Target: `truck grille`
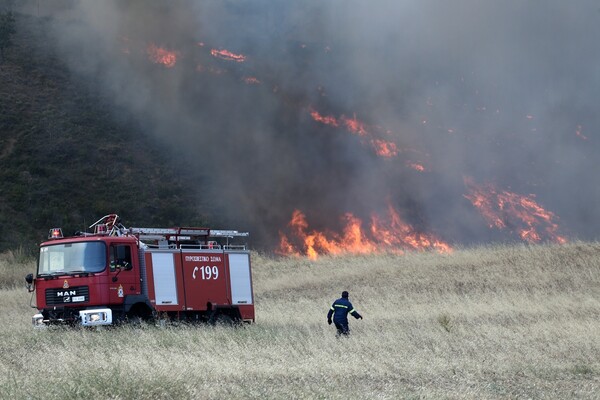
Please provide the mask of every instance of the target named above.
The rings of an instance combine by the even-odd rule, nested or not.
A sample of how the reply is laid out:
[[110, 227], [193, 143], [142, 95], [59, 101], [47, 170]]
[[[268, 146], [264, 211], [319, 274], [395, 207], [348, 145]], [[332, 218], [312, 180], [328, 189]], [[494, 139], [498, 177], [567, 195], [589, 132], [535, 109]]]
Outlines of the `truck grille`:
[[56, 305], [62, 305], [74, 303], [75, 304], [89, 302], [89, 286], [80, 286], [78, 287], [71, 287], [67, 289], [59, 288], [46, 289], [45, 296], [46, 304], [47, 306]]

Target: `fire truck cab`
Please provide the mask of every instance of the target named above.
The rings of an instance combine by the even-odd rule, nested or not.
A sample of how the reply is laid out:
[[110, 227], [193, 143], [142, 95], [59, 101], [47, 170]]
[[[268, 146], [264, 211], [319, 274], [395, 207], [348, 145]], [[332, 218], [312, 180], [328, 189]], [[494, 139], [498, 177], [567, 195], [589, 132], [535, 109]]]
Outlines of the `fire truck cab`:
[[32, 320], [34, 326], [58, 323], [72, 323], [86, 326], [107, 325], [126, 320], [164, 318], [188, 321], [214, 321], [226, 319], [248, 322], [255, 322], [250, 256], [246, 244], [239, 242], [249, 234], [232, 230], [214, 230], [203, 228], [124, 228], [116, 214], [109, 214], [89, 227], [94, 229], [94, 233], [80, 233], [66, 239], [59, 228], [50, 229], [49, 240], [40, 245], [37, 275], [29, 274], [26, 278], [30, 292], [35, 292], [37, 313]]

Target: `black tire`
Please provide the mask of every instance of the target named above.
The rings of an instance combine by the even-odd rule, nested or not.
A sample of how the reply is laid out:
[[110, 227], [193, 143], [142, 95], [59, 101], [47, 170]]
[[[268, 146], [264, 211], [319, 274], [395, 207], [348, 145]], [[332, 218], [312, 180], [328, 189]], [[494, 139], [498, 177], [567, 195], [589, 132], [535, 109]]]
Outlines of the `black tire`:
[[135, 325], [140, 325], [143, 323], [148, 322], [153, 319], [153, 313], [148, 307], [143, 304], [135, 304], [127, 314], [126, 319], [128, 323]]
[[235, 323], [235, 319], [230, 316], [229, 314], [218, 311], [214, 311], [216, 312], [213, 312], [209, 320], [209, 324], [216, 326], [233, 326]]

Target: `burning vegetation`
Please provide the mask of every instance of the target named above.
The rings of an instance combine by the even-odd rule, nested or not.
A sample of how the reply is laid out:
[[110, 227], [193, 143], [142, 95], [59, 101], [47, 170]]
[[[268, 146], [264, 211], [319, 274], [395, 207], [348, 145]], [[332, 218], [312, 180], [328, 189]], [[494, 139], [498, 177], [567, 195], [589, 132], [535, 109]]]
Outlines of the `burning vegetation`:
[[[535, 39], [555, 32], [545, 25], [528, 38], [526, 49], [511, 49], [515, 42], [504, 26], [518, 17], [521, 29], [531, 29], [529, 20], [538, 14], [528, 6], [481, 7], [480, 12], [491, 21], [488, 27], [472, 16], [462, 14], [463, 28], [447, 25], [447, 15], [455, 11], [451, 5], [430, 8], [416, 4], [440, 26], [430, 25], [433, 43], [417, 48], [398, 27], [415, 12], [398, 4], [394, 18], [361, 6], [338, 13], [318, 13], [322, 18], [307, 24], [293, 24], [309, 14], [300, 6], [289, 3], [251, 14], [249, 4], [185, 7], [147, 7], [146, 12], [162, 22], [136, 31], [137, 42], [143, 45], [153, 38], [169, 48], [153, 44], [139, 51], [129, 25], [122, 26], [127, 42], [118, 46], [131, 60], [143, 53], [144, 62], [171, 69], [167, 75], [162, 68], [134, 68], [140, 79], [122, 79], [117, 82], [144, 83], [143, 90], [133, 85], [130, 92], [150, 94], [151, 100], [127, 99], [133, 110], [142, 110], [156, 136], [167, 139], [197, 171], [212, 176], [210, 197], [217, 198], [228, 218], [242, 219], [267, 244], [276, 239], [278, 254], [314, 257], [325, 254], [402, 252], [416, 250], [447, 252], [458, 245], [490, 240], [565, 243], [579, 214], [565, 207], [560, 187], [581, 188], [571, 179], [581, 173], [592, 180], [595, 118], [588, 106], [572, 105], [557, 95], [573, 81], [559, 81], [569, 66]], [[164, 34], [165, 22], [180, 21], [170, 33]], [[314, 2], [314, 10], [331, 11], [324, 3]], [[587, 183], [583, 188], [588, 199], [596, 193]], [[137, 7], [122, 6], [118, 9], [136, 15]], [[531, 55], [530, 48], [539, 49], [546, 57]], [[564, 97], [576, 98], [587, 85]], [[386, 46], [377, 44], [382, 37], [389, 38]], [[508, 54], [494, 54], [495, 48], [506, 50]], [[212, 25], [214, 15], [225, 17]], [[589, 234], [596, 231], [582, 223]], [[563, 23], [564, 30], [577, 28]]]
[[149, 44], [147, 48], [147, 54], [150, 61], [156, 64], [160, 64], [168, 68], [171, 68], [175, 66], [177, 62], [178, 54], [176, 51], [170, 51], [165, 48], [157, 46], [153, 44]]
[[342, 115], [338, 118], [331, 115], [322, 115], [317, 111], [311, 108], [310, 109], [310, 114], [314, 121], [336, 128], [342, 127], [351, 133], [360, 137], [364, 144], [372, 148], [375, 153], [376, 154], [381, 157], [388, 158], [394, 157], [398, 155], [398, 148], [395, 143], [375, 137], [374, 128], [368, 126], [357, 118], [355, 114], [352, 118]]
[[[306, 256], [314, 260], [320, 255], [362, 254], [379, 253], [400, 253], [417, 250], [431, 250], [443, 253], [452, 252], [452, 246], [438, 235], [416, 227], [404, 221], [399, 210], [392, 206], [388, 196], [386, 213], [373, 212], [365, 221], [349, 211], [341, 213], [339, 227], [319, 229], [310, 225], [304, 212], [299, 209], [294, 210], [289, 221], [279, 229], [279, 244], [275, 250], [277, 254], [289, 256]], [[568, 240], [558, 233], [560, 229], [555, 214], [544, 209], [535, 199], [534, 195], [525, 196], [497, 188], [491, 184], [477, 185], [472, 178], [464, 178], [465, 192], [463, 196], [481, 216], [490, 229], [505, 231], [528, 243], [540, 243], [546, 241], [564, 243]], [[414, 155], [424, 152], [410, 148], [402, 149], [394, 141], [383, 138], [394, 136], [390, 130], [377, 125], [369, 125], [362, 121], [353, 112], [352, 117], [342, 114], [338, 116], [328, 113], [321, 113], [312, 105], [303, 106], [299, 105], [298, 109], [307, 111], [313, 121], [322, 126], [349, 133], [359, 139], [361, 145], [383, 160], [397, 158], [404, 152]], [[177, 62], [180, 51], [170, 50], [151, 44], [146, 48], [149, 61], [172, 69]], [[241, 63], [247, 62], [247, 56], [224, 49], [211, 48], [208, 52], [212, 58], [228, 62]], [[208, 73], [212, 75], [236, 74], [237, 70], [212, 64], [206, 58], [194, 69], [198, 73]], [[406, 158], [397, 166], [421, 173], [431, 172], [422, 162]], [[270, 80], [242, 74], [238, 80], [247, 85], [260, 85]], [[273, 94], [279, 94], [279, 85], [273, 84]], [[197, 42], [197, 48], [206, 49], [204, 42]], [[321, 84], [316, 89], [322, 94], [326, 91]], [[581, 126], [577, 126], [577, 136], [582, 137]], [[534, 118], [530, 115], [526, 115], [527, 121]], [[454, 133], [455, 129], [446, 129], [449, 133]], [[423, 124], [427, 123], [425, 119], [421, 118]], [[428, 100], [429, 107], [434, 105]]]
[[310, 228], [305, 215], [299, 210], [294, 211], [288, 225], [287, 233], [280, 232], [280, 243], [276, 253], [284, 255], [305, 255], [314, 260], [321, 254], [337, 255], [346, 254], [364, 254], [389, 252], [394, 253], [402, 253], [406, 250], [435, 250], [439, 252], [451, 252], [451, 246], [439, 239], [435, 235], [416, 231], [415, 228], [403, 221], [395, 207], [388, 205], [387, 214], [381, 215], [373, 212], [369, 224], [364, 224], [362, 220], [350, 213], [346, 213], [342, 218], [343, 226], [340, 233], [327, 230], [321, 231]]
[[559, 228], [554, 213], [546, 210], [535, 201], [535, 195], [521, 195], [505, 190], [500, 190], [491, 184], [477, 185], [472, 179], [467, 177], [465, 181], [468, 193], [464, 195], [482, 215], [491, 229], [507, 230], [515, 233], [524, 241], [531, 243], [539, 243], [543, 241], [548, 241], [561, 244], [566, 243], [567, 239], [558, 234]]
[[246, 56], [245, 56], [241, 54], [236, 54], [229, 51], [225, 49], [211, 49], [210, 54], [211, 52], [211, 55], [217, 58], [228, 61], [232, 61], [240, 63], [246, 61]]

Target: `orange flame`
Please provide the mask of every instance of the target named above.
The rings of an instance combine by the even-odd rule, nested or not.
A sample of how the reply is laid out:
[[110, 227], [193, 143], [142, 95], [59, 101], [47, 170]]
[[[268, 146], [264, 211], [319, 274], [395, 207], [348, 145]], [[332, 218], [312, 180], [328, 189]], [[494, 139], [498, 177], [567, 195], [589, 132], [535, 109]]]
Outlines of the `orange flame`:
[[241, 54], [236, 54], [224, 49], [216, 50], [218, 49], [213, 49], [212, 48], [210, 52], [212, 56], [228, 61], [243, 62], [246, 60], [246, 56], [245, 56]]
[[326, 125], [337, 127], [339, 126], [339, 124], [337, 120], [334, 116], [328, 115], [330, 116], [325, 116], [321, 115], [318, 111], [314, 110], [311, 109], [310, 113], [312, 118], [316, 121], [322, 123]]
[[355, 114], [352, 119], [345, 117], [347, 116], [342, 115], [340, 119], [341, 119], [342, 123], [346, 126], [349, 131], [360, 136], [365, 136], [370, 135], [365, 124], [357, 119]]
[[368, 230], [363, 228], [363, 221], [350, 213], [346, 213], [343, 217], [344, 226], [341, 233], [336, 233], [327, 231], [309, 230], [309, 225], [304, 214], [299, 210], [295, 210], [289, 223], [290, 237], [280, 231], [280, 243], [277, 254], [296, 256], [305, 255], [311, 259], [315, 259], [324, 254], [332, 255], [349, 254], [368, 254], [388, 252], [401, 253], [407, 249], [415, 250], [434, 249], [440, 252], [450, 252], [451, 248], [448, 244], [438, 239], [434, 235], [417, 232], [413, 227], [402, 220], [399, 214], [392, 206], [388, 204], [388, 217], [386, 221], [377, 214], [373, 212]]
[[490, 228], [505, 229], [509, 227], [523, 240], [530, 243], [538, 243], [543, 240], [547, 240], [561, 244], [566, 243], [566, 239], [558, 234], [559, 227], [554, 221], [557, 217], [551, 212], [546, 210], [534, 200], [534, 195], [521, 195], [508, 191], [497, 190], [492, 184], [480, 185], [475, 184], [471, 178], [465, 177], [465, 184], [470, 192], [464, 195], [482, 215], [487, 222]]
[[164, 48], [157, 46], [151, 43], [147, 48], [147, 52], [149, 59], [153, 62], [157, 64], [161, 64], [168, 68], [174, 67], [177, 61], [178, 53], [174, 51], [170, 51]]
[[300, 256], [301, 254], [295, 250], [294, 246], [290, 243], [286, 236], [280, 233], [280, 237], [279, 252], [282, 254], [297, 256]]
[[399, 212], [388, 202], [388, 208], [389, 222], [385, 223], [380, 220], [377, 215], [372, 215], [372, 219], [371, 230], [374, 236], [380, 235], [384, 238], [384, 242], [389, 246], [407, 248], [417, 250], [432, 248], [444, 253], [451, 252], [451, 247], [446, 243], [435, 237], [435, 235], [417, 232], [412, 226], [404, 222], [400, 216]]
[[407, 161], [406, 166], [419, 172], [425, 172], [426, 170], [424, 166], [422, 164], [413, 162], [408, 162]]
[[314, 121], [333, 127], [337, 127], [344, 126], [348, 131], [361, 137], [365, 141], [362, 143], [368, 143], [373, 149], [376, 154], [381, 157], [388, 158], [394, 157], [398, 155], [399, 151], [398, 147], [395, 143], [377, 138], [374, 138], [367, 125], [360, 121], [354, 115], [352, 119], [342, 115], [339, 119], [332, 115], [323, 115], [311, 108], [309, 110], [310, 114]]
[[375, 152], [378, 156], [388, 158], [394, 157], [398, 155], [398, 148], [396, 144], [392, 142], [385, 141], [380, 139], [372, 139], [371, 142], [372, 147], [375, 149]]

